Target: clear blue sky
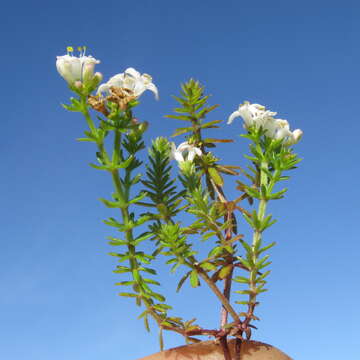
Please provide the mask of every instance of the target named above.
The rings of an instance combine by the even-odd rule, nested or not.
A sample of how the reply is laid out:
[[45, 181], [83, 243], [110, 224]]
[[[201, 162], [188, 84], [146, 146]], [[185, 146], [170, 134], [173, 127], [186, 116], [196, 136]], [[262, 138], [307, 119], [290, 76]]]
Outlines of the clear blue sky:
[[[0, 283], [0, 358], [10, 360], [132, 360], [158, 351], [156, 329], [148, 336], [141, 321], [134, 319], [140, 311], [131, 302], [118, 296], [119, 288], [113, 284], [121, 278], [112, 273], [116, 261], [106, 254], [112, 250], [105, 239], [113, 231], [100, 221], [112, 214], [97, 199], [110, 193], [110, 180], [102, 173], [94, 170], [87, 165], [94, 157], [92, 144], [75, 142], [85, 128], [85, 121], [77, 114], [67, 113], [59, 104], [68, 101], [70, 93], [55, 69], [55, 55], [64, 55], [66, 45], [87, 45], [91, 54], [102, 61], [98, 68], [106, 79], [130, 66], [152, 75], [160, 93], [160, 102], [155, 102], [151, 93], [143, 95], [137, 116], [151, 123], [150, 136], [170, 135], [178, 124], [164, 117], [175, 105], [170, 95], [178, 93], [179, 83], [193, 77], [200, 80], [213, 95], [212, 102], [222, 104], [210, 119], [224, 119], [245, 100], [264, 104], [304, 132], [304, 138], [296, 149], [304, 161], [293, 175], [286, 198], [271, 205], [271, 210], [280, 221], [267, 233], [267, 240], [279, 242], [271, 252], [273, 263], [269, 292], [262, 295], [260, 313], [262, 320], [253, 338], [275, 345], [297, 360], [324, 359], [359, 359], [359, 294], [359, 164], [359, 69], [360, 63], [359, 26], [360, 4], [356, 1], [172, 1], [39, 1], [8, 1], [2, 6], [1, 35], [1, 69], [2, 139], [0, 143], [2, 157]], [[187, 286], [178, 297], [172, 295], [175, 279], [164, 272], [164, 288], [169, 290], [169, 301], [176, 305], [179, 313], [191, 318], [195, 312], [201, 322], [210, 326], [218, 322], [218, 309], [204, 287], [192, 293]], [[230, 164], [242, 163], [241, 155], [247, 146], [236, 136], [243, 131], [239, 120], [230, 127], [224, 124], [221, 131], [223, 136], [237, 139], [235, 144], [220, 149], [220, 155]], [[182, 340], [173, 334], [166, 337], [167, 347], [182, 345]]]

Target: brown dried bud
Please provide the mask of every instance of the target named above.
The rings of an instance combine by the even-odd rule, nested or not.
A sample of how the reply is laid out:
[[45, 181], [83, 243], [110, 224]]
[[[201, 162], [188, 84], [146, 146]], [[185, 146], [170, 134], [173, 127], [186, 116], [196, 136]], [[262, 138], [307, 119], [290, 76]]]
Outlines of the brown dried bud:
[[106, 116], [110, 113], [109, 112], [106, 107], [105, 104], [105, 99], [101, 97], [97, 96], [94, 96], [90, 95], [87, 101], [90, 106], [95, 110], [99, 112], [100, 112]]
[[126, 110], [127, 106], [128, 103], [136, 99], [136, 97], [131, 90], [125, 88], [121, 88], [112, 86], [110, 88], [110, 94], [106, 99], [117, 104], [121, 110]]

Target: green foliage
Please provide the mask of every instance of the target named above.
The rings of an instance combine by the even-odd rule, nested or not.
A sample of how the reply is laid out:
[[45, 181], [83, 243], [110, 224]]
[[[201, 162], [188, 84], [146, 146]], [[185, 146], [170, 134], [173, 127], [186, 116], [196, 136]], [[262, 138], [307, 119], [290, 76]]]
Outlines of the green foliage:
[[[289, 178], [284, 172], [295, 168], [300, 160], [288, 146], [284, 146], [280, 140], [270, 139], [262, 128], [250, 128], [243, 137], [249, 140], [249, 154], [245, 156], [250, 162], [245, 170], [237, 166], [219, 164], [220, 159], [207, 149], [214, 149], [217, 144], [227, 144], [234, 140], [203, 137], [203, 131], [218, 129], [222, 120], [206, 120], [206, 116], [219, 106], [208, 104], [209, 97], [199, 82], [192, 79], [181, 86], [180, 96], [173, 96], [179, 104], [169, 118], [188, 122], [187, 126], [176, 129], [172, 136], [184, 135], [189, 145], [201, 150], [201, 154], [192, 161], [179, 162], [179, 176], [174, 175], [170, 143], [165, 137], [158, 137], [152, 142], [144, 165], [138, 154], [146, 147], [143, 138], [148, 126], [147, 122], [140, 122], [133, 117], [133, 111], [139, 102], [133, 98], [124, 107], [112, 101], [106, 103], [107, 111], [96, 117], [99, 121], [97, 126], [92, 120], [87, 97], [81, 93], [78, 99], [72, 98], [70, 105], [63, 105], [67, 110], [83, 113], [89, 128], [78, 141], [95, 143], [96, 147], [96, 163], [89, 164], [94, 168], [110, 174], [115, 190], [109, 199], [101, 198], [101, 202], [112, 211], [118, 209], [118, 217], [110, 217], [103, 222], [122, 235], [108, 237], [109, 243], [117, 249], [109, 254], [119, 262], [114, 272], [122, 278], [115, 284], [125, 289], [118, 295], [135, 300], [136, 305], [145, 307], [139, 317], [144, 321], [145, 328], [150, 332], [149, 317], [159, 325], [159, 344], [163, 348], [163, 330], [172, 330], [184, 336], [187, 341], [199, 341], [189, 335], [189, 331], [205, 335], [207, 331], [194, 324], [195, 319], [187, 320], [168, 314], [172, 309], [163, 294], [159, 293], [160, 283], [152, 262], [158, 256], [164, 256], [172, 273], [180, 267], [185, 270], [178, 284], [176, 292], [187, 282], [193, 289], [203, 284], [210, 287], [221, 303], [221, 308], [233, 317], [233, 322], [221, 325], [222, 331], [242, 338], [243, 331], [249, 335], [251, 321], [257, 320], [254, 310], [258, 303], [258, 295], [267, 290], [265, 286], [270, 272], [267, 268], [271, 263], [268, 252], [276, 243], [264, 243], [263, 233], [277, 221], [266, 211], [269, 201], [284, 198], [287, 188], [277, 189], [278, 185]], [[218, 283], [222, 281], [229, 287], [232, 281], [239, 286], [234, 292], [247, 298], [234, 302], [248, 308], [246, 313], [233, 310], [229, 293], [220, 289]], [[225, 183], [224, 175], [239, 175], [238, 170], [242, 176], [236, 183], [240, 194], [233, 202], [228, 200], [224, 191]], [[253, 238], [248, 242], [237, 231], [239, 214], [253, 230]], [[198, 240], [210, 242], [211, 248], [206, 258], [199, 259], [193, 243]], [[246, 199], [250, 206], [257, 205], [255, 209], [245, 209], [240, 203]], [[183, 211], [190, 215], [191, 220], [185, 220], [178, 215]], [[151, 249], [143, 243], [153, 240]], [[139, 212], [139, 208], [146, 208], [146, 212]], [[140, 173], [140, 168], [145, 169], [145, 174]]]
[[141, 181], [145, 188], [147, 195], [151, 202], [149, 203], [141, 203], [141, 205], [156, 208], [158, 214], [153, 214], [153, 218], [160, 222], [169, 222], [180, 210], [180, 204], [185, 191], [176, 191], [177, 187], [175, 184], [176, 178], [172, 178], [171, 172], [172, 168], [170, 164], [170, 144], [166, 138], [158, 137], [153, 142], [149, 152], [148, 162], [146, 174], [146, 180]]

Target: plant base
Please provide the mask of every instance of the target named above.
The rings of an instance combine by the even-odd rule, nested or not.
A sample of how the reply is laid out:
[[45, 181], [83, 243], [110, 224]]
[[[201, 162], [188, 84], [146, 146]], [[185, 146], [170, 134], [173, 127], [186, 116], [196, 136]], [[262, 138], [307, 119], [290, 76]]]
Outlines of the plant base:
[[[224, 357], [221, 346], [212, 341], [206, 341], [204, 342], [182, 346], [163, 351], [140, 359], [138, 360], [224, 360]], [[291, 358], [273, 346], [261, 342], [253, 341], [243, 341], [241, 347], [240, 360], [292, 360]], [[230, 340], [228, 344], [233, 359], [235, 360], [235, 340]]]

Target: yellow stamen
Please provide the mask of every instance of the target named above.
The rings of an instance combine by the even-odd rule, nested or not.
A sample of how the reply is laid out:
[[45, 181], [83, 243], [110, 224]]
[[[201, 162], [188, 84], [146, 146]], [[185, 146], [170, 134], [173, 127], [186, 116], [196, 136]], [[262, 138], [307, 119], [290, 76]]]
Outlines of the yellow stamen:
[[73, 48], [74, 47], [68, 46], [67, 48], [67, 52], [72, 53], [74, 51]]

